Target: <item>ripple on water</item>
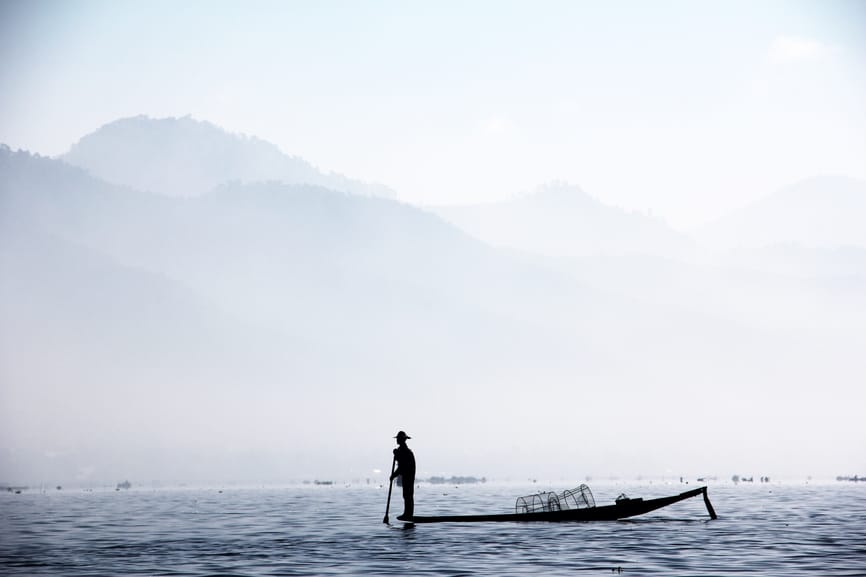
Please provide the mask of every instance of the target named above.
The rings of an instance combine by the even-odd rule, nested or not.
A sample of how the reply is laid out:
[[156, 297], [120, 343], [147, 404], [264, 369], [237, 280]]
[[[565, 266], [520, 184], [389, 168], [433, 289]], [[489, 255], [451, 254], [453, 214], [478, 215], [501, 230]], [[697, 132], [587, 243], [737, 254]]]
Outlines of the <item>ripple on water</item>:
[[[178, 490], [0, 495], [0, 575], [100, 575], [111, 574], [198, 575], [609, 575], [622, 568], [624, 574], [659, 575], [865, 575], [866, 566], [866, 487], [773, 485], [772, 489], [724, 485], [711, 488], [711, 496], [720, 519], [708, 522], [701, 499], [686, 501], [644, 517], [618, 522], [554, 524], [537, 523], [410, 525], [381, 523], [386, 491], [364, 487], [293, 488], [213, 491]], [[417, 492], [419, 513], [507, 512], [514, 497], [532, 489], [497, 486], [465, 487], [445, 498], [439, 490], [423, 486]], [[622, 492], [650, 497], [679, 492], [680, 485], [602, 488], [596, 490], [598, 501], [606, 502]]]

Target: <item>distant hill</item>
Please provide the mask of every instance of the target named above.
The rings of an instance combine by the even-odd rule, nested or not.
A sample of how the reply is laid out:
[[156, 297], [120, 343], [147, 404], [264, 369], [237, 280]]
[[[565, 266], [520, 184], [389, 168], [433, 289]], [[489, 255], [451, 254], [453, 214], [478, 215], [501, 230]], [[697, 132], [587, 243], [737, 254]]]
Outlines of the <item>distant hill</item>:
[[[97, 255], [113, 265], [153, 275], [182, 288], [220, 314], [335, 351], [341, 367], [367, 366], [365, 380], [386, 353], [391, 374], [417, 371], [418, 355], [442, 360], [425, 372], [428, 377], [464, 364], [469, 359], [516, 359], [515, 351], [559, 355], [577, 345], [573, 337], [554, 339], [565, 304], [572, 315], [585, 311], [598, 296], [590, 293], [575, 301], [582, 290], [569, 278], [526, 263], [515, 262], [431, 214], [411, 206], [386, 199], [359, 196], [309, 185], [231, 183], [196, 198], [176, 198], [109, 184], [63, 161], [0, 149], [0, 223], [12, 238], [37, 234]], [[32, 266], [54, 267], [35, 254]], [[65, 283], [50, 283], [48, 292], [64, 290]], [[523, 294], [545, 294], [545, 299], [526, 299]], [[173, 319], [183, 315], [171, 314], [166, 320], [169, 334]], [[8, 243], [9, 249], [24, 250], [19, 243]], [[572, 358], [578, 363], [587, 355], [579, 353]], [[93, 326], [84, 323], [82, 337]]]
[[[142, 252], [164, 252], [160, 237], [177, 201], [108, 184], [91, 177], [83, 170], [52, 159], [0, 147], [0, 354], [0, 372], [18, 364], [5, 354], [17, 350], [24, 358], [51, 350], [60, 353], [52, 362], [74, 357], [87, 360], [78, 364], [86, 371], [104, 371], [121, 361], [136, 371], [152, 371], [161, 364], [166, 373], [183, 373], [200, 365], [196, 359], [215, 350], [223, 350], [225, 362], [236, 353], [247, 362], [244, 351], [261, 350], [267, 341], [281, 341], [215, 306], [208, 298], [159, 268], [146, 266]], [[298, 348], [301, 341], [294, 341], [291, 347]]]
[[277, 181], [285, 183], [318, 185], [355, 194], [372, 196], [393, 197], [395, 193], [386, 187], [350, 179], [336, 173], [324, 173], [303, 159], [283, 154], [275, 145], [253, 137], [231, 134], [212, 124], [187, 117], [155, 119], [143, 116], [115, 120], [81, 139], [61, 158], [70, 164], [84, 168], [97, 177], [111, 183], [129, 186], [141, 190], [174, 196], [191, 197], [199, 196], [218, 186], [232, 181], [245, 182]]
[[[314, 186], [270, 183], [225, 185], [196, 198], [175, 198], [109, 184], [63, 162], [4, 149], [0, 155], [0, 225], [49, 236], [97, 254], [116, 265], [156, 276], [186, 290], [210, 310], [304, 343], [318, 343], [336, 357], [334, 365], [368, 382], [383, 371], [382, 384], [407, 374], [416, 384], [458, 374], [461, 379], [487, 380], [496, 375], [497, 386], [516, 380], [524, 370], [539, 375], [569, 367], [569, 376], [630, 354], [632, 367], [664, 350], [695, 345], [689, 335], [698, 327], [717, 323], [682, 311], [661, 310], [578, 282], [574, 277], [537, 262], [491, 248], [429, 212], [391, 200], [353, 195]], [[715, 344], [704, 351], [710, 354], [737, 328], [720, 323], [706, 342]], [[658, 323], [678, 328], [666, 342], [652, 342]], [[64, 290], [60, 282], [50, 290]]]
[[849, 245], [866, 248], [866, 181], [840, 176], [822, 176], [807, 179], [785, 188], [711, 223], [694, 233], [701, 242], [720, 248], [763, 247], [780, 244], [792, 244], [815, 248], [829, 248]]
[[663, 220], [640, 213], [627, 211], [603, 204], [577, 187], [559, 183], [543, 186], [532, 194], [507, 201], [467, 206], [453, 206], [435, 207], [431, 210], [476, 237], [495, 246], [558, 257], [565, 257], [638, 253], [672, 256], [682, 255], [692, 250], [692, 242], [687, 236], [672, 229]]

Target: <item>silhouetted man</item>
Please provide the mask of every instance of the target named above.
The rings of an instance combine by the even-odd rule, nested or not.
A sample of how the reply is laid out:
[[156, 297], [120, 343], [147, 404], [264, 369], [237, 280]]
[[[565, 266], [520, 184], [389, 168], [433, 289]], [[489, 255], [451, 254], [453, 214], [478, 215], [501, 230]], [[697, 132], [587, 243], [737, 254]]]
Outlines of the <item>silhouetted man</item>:
[[402, 487], [404, 503], [404, 513], [396, 518], [402, 521], [411, 521], [414, 514], [414, 484], [416, 469], [415, 459], [413, 453], [406, 444], [406, 440], [411, 438], [403, 431], [399, 431], [395, 438], [397, 439], [398, 447], [393, 452], [398, 465], [397, 469], [392, 474], [390, 480], [393, 481], [397, 476], [402, 476]]

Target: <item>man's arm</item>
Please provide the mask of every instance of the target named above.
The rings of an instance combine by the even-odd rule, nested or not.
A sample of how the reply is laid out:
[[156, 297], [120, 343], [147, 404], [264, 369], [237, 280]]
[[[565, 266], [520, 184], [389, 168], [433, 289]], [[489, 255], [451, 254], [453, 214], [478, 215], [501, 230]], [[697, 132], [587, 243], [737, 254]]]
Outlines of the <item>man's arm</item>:
[[397, 461], [397, 467], [390, 476], [390, 481], [401, 475], [400, 461], [398, 453], [400, 448], [395, 448], [393, 451], [395, 460]]

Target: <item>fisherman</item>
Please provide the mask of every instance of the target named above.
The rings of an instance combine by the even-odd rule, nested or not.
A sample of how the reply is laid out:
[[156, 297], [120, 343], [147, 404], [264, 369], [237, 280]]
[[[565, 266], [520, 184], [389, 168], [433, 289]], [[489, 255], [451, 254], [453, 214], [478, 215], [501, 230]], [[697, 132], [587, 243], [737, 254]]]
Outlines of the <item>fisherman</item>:
[[393, 453], [398, 466], [389, 479], [392, 481], [398, 476], [402, 476], [402, 487], [404, 502], [404, 513], [396, 518], [402, 521], [411, 521], [414, 514], [414, 484], [416, 471], [416, 467], [414, 455], [410, 448], [406, 445], [406, 441], [411, 438], [402, 429], [396, 436], [398, 447], [394, 449]]

